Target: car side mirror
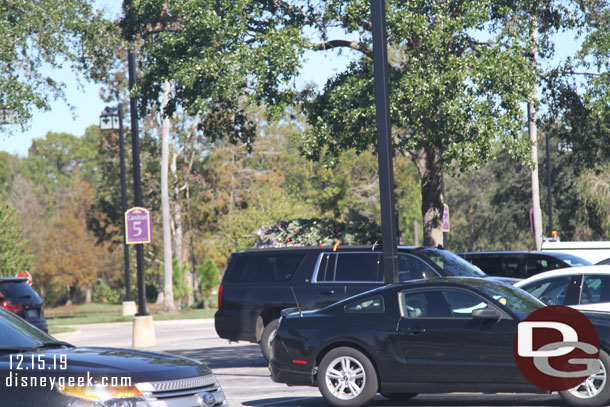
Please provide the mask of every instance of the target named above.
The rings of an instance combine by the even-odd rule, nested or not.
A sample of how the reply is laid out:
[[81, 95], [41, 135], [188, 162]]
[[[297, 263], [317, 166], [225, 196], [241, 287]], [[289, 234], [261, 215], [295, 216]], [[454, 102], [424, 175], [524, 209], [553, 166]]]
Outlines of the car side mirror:
[[501, 315], [498, 311], [494, 309], [487, 308], [485, 309], [477, 309], [472, 312], [472, 319], [491, 320], [496, 320], [500, 319]]

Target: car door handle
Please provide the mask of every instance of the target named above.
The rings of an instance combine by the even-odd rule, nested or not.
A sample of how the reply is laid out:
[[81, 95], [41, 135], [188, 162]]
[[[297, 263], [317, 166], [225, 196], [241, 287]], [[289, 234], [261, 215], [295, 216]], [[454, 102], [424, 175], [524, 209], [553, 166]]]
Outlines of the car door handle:
[[426, 332], [426, 329], [424, 328], [419, 327], [415, 327], [413, 328], [407, 328], [405, 334], [408, 335], [418, 335]]
[[335, 292], [335, 290], [325, 290], [327, 291], [323, 291], [319, 292], [319, 294], [324, 295], [333, 295]]

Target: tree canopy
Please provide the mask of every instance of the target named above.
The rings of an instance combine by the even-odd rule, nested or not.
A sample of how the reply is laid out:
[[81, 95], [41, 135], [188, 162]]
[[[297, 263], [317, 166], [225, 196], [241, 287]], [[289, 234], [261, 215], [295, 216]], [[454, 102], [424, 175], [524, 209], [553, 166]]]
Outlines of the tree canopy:
[[[73, 71], [82, 73], [84, 78], [98, 80], [104, 77], [107, 67], [113, 60], [113, 52], [120, 42], [119, 32], [115, 24], [103, 17], [102, 12], [94, 10], [90, 0], [63, 0], [58, 2], [53, 0], [8, 0], [1, 3], [0, 10], [0, 26], [2, 30], [0, 41], [0, 124], [11, 123], [26, 126], [35, 109], [48, 110], [53, 100], [63, 97], [66, 84], [56, 79], [55, 69], [70, 67]], [[0, 131], [7, 131], [10, 127], [0, 125]]]

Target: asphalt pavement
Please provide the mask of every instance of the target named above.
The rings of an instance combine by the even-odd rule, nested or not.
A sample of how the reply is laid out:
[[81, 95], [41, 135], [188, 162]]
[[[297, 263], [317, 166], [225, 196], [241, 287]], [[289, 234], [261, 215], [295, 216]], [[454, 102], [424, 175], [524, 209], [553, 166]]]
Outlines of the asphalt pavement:
[[[192, 320], [154, 321], [157, 345], [145, 350], [166, 352], [198, 360], [207, 363], [219, 379], [231, 407], [244, 406], [257, 407], [268, 406], [272, 407], [329, 406], [321, 396], [317, 388], [311, 387], [291, 387], [273, 382], [269, 376], [269, 370], [258, 345], [247, 343], [230, 343], [216, 335], [213, 318]], [[372, 402], [370, 406], [394, 406], [401, 405], [414, 407], [425, 406], [555, 406], [565, 405], [557, 395], [490, 394], [454, 393], [452, 394], [423, 394], [401, 404], [396, 404], [378, 395]], [[103, 346], [132, 348], [132, 322], [83, 325], [74, 325], [78, 331], [55, 335], [59, 339], [64, 340], [79, 346]]]

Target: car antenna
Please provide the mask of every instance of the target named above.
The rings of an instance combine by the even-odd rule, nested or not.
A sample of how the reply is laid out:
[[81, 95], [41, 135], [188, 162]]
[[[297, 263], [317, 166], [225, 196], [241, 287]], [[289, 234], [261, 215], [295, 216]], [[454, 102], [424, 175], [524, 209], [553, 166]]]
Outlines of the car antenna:
[[375, 241], [373, 245], [372, 244], [372, 249], [370, 250], [374, 251], [376, 246], [377, 246], [378, 242], [379, 241]]
[[302, 311], [297, 299], [293, 286], [291, 284], [290, 288], [291, 290], [297, 306], [300, 318], [301, 317], [303, 317]]

